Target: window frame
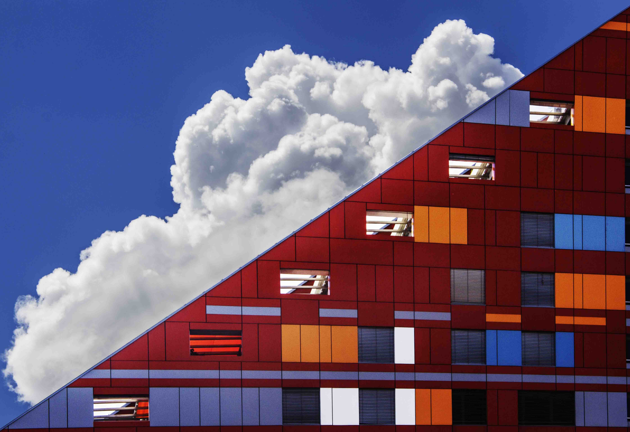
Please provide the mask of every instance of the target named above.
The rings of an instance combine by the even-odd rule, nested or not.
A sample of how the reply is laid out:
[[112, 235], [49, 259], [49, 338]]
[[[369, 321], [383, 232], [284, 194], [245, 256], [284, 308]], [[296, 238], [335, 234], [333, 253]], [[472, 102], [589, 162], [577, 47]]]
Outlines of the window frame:
[[[494, 155], [467, 154], [455, 153], [449, 153], [448, 171], [449, 179], [494, 181], [496, 177], [496, 159]], [[458, 174], [450, 171], [455, 169], [465, 170]], [[480, 171], [482, 172], [475, 175], [472, 171]], [[463, 174], [467, 171], [471, 171], [471, 174]], [[477, 166], [468, 164], [476, 163], [480, 165]]]
[[[330, 271], [322, 269], [306, 269], [300, 268], [296, 269], [290, 268], [280, 268], [280, 285], [279, 294], [282, 296], [309, 296], [330, 295]], [[299, 283], [301, 280], [303, 283], [299, 285], [294, 285], [294, 283]], [[324, 282], [321, 286], [315, 284], [319, 282]], [[289, 292], [283, 292], [283, 290], [292, 290]], [[314, 290], [321, 291], [313, 293]], [[305, 292], [310, 288], [310, 292]], [[283, 281], [286, 284], [283, 286]]]
[[[556, 349], [555, 332], [521, 331], [521, 341], [522, 363], [521, 361], [523, 367], [556, 367]], [[553, 351], [551, 355], [551, 364], [540, 364], [541, 359], [540, 346], [541, 348], [540, 339], [540, 335], [545, 335], [550, 336], [551, 344]], [[529, 342], [525, 339], [532, 335], [537, 335], [538, 364], [532, 364], [526, 361], [526, 355], [527, 349], [526, 344]]]

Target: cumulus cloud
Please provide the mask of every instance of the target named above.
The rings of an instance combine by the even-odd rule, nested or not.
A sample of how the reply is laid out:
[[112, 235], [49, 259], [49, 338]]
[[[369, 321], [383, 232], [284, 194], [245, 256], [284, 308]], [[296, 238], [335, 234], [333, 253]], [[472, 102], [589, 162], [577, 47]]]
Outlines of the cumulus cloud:
[[37, 402], [191, 299], [429, 139], [445, 127], [523, 75], [518, 69], [493, 57], [494, 39], [486, 34], [476, 34], [461, 20], [440, 23], [412, 55], [408, 70], [384, 69], [367, 60], [350, 65], [328, 61], [322, 57], [294, 53], [289, 46], [261, 54], [245, 72], [250, 97], [244, 100], [218, 90], [209, 103], [186, 120], [177, 139], [171, 171], [173, 196], [181, 209], [166, 220], [144, 216], [134, 219], [122, 232], [106, 232], [81, 253], [81, 262], [75, 274], [59, 268], [39, 280], [36, 297], [24, 296], [17, 301], [15, 311], [17, 325], [12, 346], [5, 353], [7, 381], [22, 401]]

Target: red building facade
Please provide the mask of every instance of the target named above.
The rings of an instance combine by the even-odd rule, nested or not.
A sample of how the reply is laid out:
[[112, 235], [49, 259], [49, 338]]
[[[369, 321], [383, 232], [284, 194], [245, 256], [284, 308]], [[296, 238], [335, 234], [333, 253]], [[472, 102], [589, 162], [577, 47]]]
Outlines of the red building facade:
[[630, 97], [630, 12], [624, 12], [441, 134], [389, 170], [7, 426], [6, 430], [70, 428], [83, 431], [111, 429], [140, 432], [160, 426], [160, 431], [369, 432], [380, 430], [411, 432], [481, 431], [506, 432], [524, 429], [628, 427], [626, 341], [630, 316], [626, 310], [626, 275], [630, 273], [630, 254], [626, 254], [626, 216], [630, 216], [630, 200], [626, 198], [626, 159], [630, 153], [630, 141], [626, 137], [626, 99]]

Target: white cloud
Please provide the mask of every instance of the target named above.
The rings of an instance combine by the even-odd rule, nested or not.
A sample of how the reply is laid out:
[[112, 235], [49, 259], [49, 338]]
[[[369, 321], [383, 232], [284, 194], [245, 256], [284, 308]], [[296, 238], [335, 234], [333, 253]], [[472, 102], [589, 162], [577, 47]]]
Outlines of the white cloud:
[[39, 281], [36, 297], [24, 296], [16, 303], [17, 326], [13, 346], [7, 350], [5, 375], [21, 399], [33, 403], [41, 399], [194, 297], [421, 144], [500, 89], [522, 76], [519, 70], [492, 57], [495, 42], [489, 35], [475, 34], [461, 21], [447, 21], [437, 26], [412, 56], [409, 70], [383, 69], [368, 60], [349, 65], [329, 62], [321, 57], [294, 53], [289, 46], [261, 54], [245, 73], [251, 96], [245, 101], [222, 91], [216, 92], [209, 103], [187, 119], [177, 139], [171, 184], [175, 201], [180, 204], [180, 211], [165, 220], [143, 216], [131, 222], [122, 232], [106, 232], [81, 254], [81, 262], [75, 274], [59, 268]]

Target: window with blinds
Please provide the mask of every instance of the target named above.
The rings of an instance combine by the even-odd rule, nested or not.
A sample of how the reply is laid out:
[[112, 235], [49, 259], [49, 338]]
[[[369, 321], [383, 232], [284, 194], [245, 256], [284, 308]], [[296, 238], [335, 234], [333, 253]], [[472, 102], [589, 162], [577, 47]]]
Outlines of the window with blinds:
[[283, 425], [295, 424], [320, 424], [320, 388], [282, 388]]
[[413, 237], [413, 212], [403, 212], [368, 210], [366, 213], [366, 235], [373, 236], [394, 236]]
[[[630, 188], [630, 159], [626, 159], [625, 162], [625, 186], [626, 188]], [[630, 113], [626, 113], [626, 115], [630, 115]]]
[[626, 276], [625, 279], [625, 291], [626, 297], [625, 295], [626, 300], [626, 304], [630, 304], [630, 276]]
[[554, 247], [554, 214], [534, 213], [521, 213], [521, 245], [531, 247]]
[[458, 389], [452, 389], [452, 419], [453, 425], [485, 425], [487, 422], [487, 413], [486, 390]]
[[630, 362], [630, 334], [626, 334], [626, 362]]
[[552, 273], [531, 273], [523, 272], [521, 275], [521, 298], [523, 306], [546, 306], [555, 307], [555, 275]]
[[361, 425], [391, 425], [395, 424], [395, 389], [359, 389], [359, 417]]
[[574, 125], [574, 106], [573, 102], [560, 101], [538, 100], [532, 99], [530, 103], [530, 123], [547, 124], [556, 124], [572, 126]]
[[148, 396], [133, 396], [125, 395], [123, 396], [96, 396], [93, 400], [93, 411], [94, 421], [119, 421], [123, 420], [128, 421], [144, 421], [149, 420], [149, 400]]
[[358, 334], [359, 363], [394, 363], [394, 328], [358, 327]]
[[485, 272], [481, 270], [455, 269], [451, 269], [451, 302], [456, 303], [479, 304], [485, 304]]
[[449, 178], [461, 178], [475, 180], [494, 180], [495, 170], [495, 157], [486, 155], [456, 154], [449, 154]]
[[522, 366], [555, 366], [555, 333], [539, 332], [522, 332], [521, 336], [522, 340]]
[[518, 391], [518, 409], [519, 425], [571, 426], [575, 426], [575, 393], [571, 391]]
[[626, 246], [630, 246], [630, 232], [629, 234], [630, 226], [630, 218], [625, 218], [625, 244]]
[[280, 269], [280, 294], [323, 295], [329, 295], [329, 270], [288, 269]]
[[452, 350], [452, 364], [486, 364], [486, 333], [482, 330], [452, 330], [451, 338]]
[[190, 329], [190, 355], [229, 355], [242, 356], [242, 331], [238, 330], [212, 330]]

